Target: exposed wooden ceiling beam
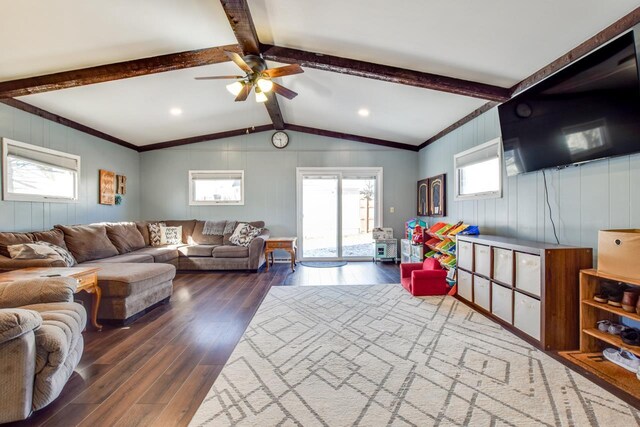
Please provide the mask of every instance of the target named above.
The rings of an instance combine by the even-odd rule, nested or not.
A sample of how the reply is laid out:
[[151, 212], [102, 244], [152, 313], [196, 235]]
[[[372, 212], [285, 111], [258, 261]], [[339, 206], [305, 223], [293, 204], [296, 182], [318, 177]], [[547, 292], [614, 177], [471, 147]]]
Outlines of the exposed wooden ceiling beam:
[[274, 129], [274, 125], [270, 124], [268, 125], [264, 125], [221, 132], [184, 138], [175, 140], [161, 142], [137, 147], [139, 152], [143, 152], [173, 147], [220, 139], [243, 135], [251, 133], [265, 132]]
[[338, 132], [310, 127], [286, 123], [285, 125], [285, 129], [304, 133], [329, 137], [376, 145], [393, 148], [407, 150], [416, 152], [419, 151], [419, 146], [408, 144], [385, 140], [363, 136]]
[[494, 101], [504, 101], [508, 99], [510, 94], [509, 89], [491, 85], [423, 72], [405, 69], [330, 55], [326, 55], [295, 49], [269, 45], [263, 45], [262, 50], [264, 58], [269, 60], [286, 63], [297, 63], [305, 67], [394, 83], [412, 86]]
[[133, 144], [87, 126], [47, 111], [27, 103], [14, 99], [0, 99], [0, 102], [7, 105], [38, 116], [85, 133], [125, 147], [134, 150], [138, 151], [138, 147]]
[[0, 82], [0, 99], [16, 97], [86, 85], [182, 69], [230, 61], [223, 51], [242, 52], [238, 45], [228, 45], [133, 60], [81, 69], [9, 81]]
[[[260, 44], [252, 17], [246, 0], [221, 0], [221, 3], [237, 40], [245, 55], [249, 54], [258, 55], [261, 53]], [[265, 106], [275, 128], [280, 130], [284, 128], [284, 120], [275, 94], [267, 94], [267, 99]]]

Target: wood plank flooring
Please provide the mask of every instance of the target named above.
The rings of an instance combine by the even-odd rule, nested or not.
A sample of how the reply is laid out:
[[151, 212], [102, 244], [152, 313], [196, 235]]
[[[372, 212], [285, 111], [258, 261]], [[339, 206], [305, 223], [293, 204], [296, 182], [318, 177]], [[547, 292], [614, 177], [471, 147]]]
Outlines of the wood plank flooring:
[[271, 286], [292, 285], [368, 284], [399, 283], [399, 268], [393, 264], [374, 264], [370, 262], [358, 262], [339, 268], [315, 268], [298, 266], [293, 274], [287, 264], [276, 264], [268, 273], [210, 272], [179, 274], [174, 282], [174, 292], [170, 304], [158, 307], [128, 327], [120, 328], [106, 326], [102, 332], [85, 331], [85, 350], [80, 364], [58, 399], [23, 422], [7, 424], [17, 426], [180, 426], [187, 425], [219, 374]]

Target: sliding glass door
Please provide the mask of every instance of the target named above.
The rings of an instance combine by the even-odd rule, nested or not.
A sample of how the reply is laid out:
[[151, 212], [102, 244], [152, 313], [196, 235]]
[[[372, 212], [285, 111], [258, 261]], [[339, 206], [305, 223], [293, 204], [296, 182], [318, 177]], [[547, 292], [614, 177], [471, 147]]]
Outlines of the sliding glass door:
[[372, 229], [382, 224], [381, 194], [382, 182], [382, 168], [298, 168], [297, 182], [298, 186], [298, 229], [300, 253], [303, 260], [371, 259], [373, 255]]

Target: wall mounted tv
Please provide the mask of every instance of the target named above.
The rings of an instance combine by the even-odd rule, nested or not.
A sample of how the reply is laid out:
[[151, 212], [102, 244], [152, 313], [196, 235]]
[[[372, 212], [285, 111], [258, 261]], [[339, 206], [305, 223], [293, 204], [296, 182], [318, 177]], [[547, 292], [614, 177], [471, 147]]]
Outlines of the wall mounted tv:
[[604, 158], [640, 152], [640, 84], [638, 70], [638, 59], [634, 34], [630, 32], [586, 56], [498, 107], [507, 172], [509, 176], [550, 168], [566, 166]]

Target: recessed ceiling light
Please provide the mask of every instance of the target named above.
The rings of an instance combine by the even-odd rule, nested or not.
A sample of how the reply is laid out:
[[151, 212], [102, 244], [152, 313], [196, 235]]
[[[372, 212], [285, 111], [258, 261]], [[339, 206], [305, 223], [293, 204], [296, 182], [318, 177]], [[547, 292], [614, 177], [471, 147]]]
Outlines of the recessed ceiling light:
[[182, 114], [182, 110], [179, 108], [171, 108], [170, 110], [170, 114], [174, 116], [180, 116]]
[[369, 110], [365, 108], [362, 108], [358, 110], [358, 115], [360, 115], [362, 117], [368, 117], [370, 115], [370, 111]]

